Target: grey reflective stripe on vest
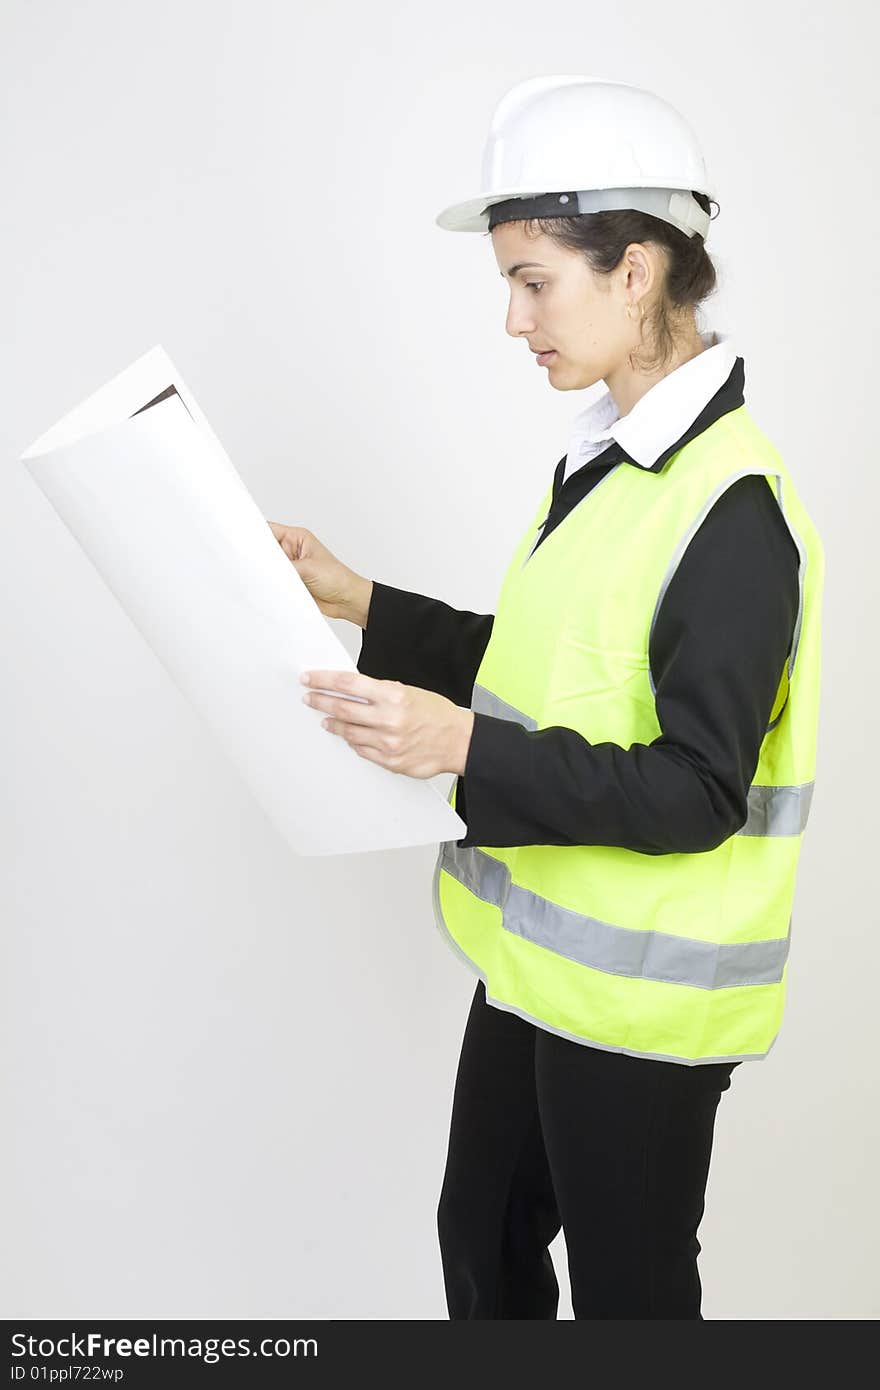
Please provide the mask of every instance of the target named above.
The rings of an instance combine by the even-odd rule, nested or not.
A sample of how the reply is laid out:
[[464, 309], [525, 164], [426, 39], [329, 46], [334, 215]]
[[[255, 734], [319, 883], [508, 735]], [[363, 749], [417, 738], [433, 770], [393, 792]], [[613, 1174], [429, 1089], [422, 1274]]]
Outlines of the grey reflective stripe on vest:
[[[802, 833], [807, 823], [814, 785], [813, 781], [799, 785], [751, 785], [748, 794], [746, 823], [735, 833], [748, 836], [795, 836]], [[528, 730], [537, 730], [537, 722], [480, 685], [474, 685], [471, 706], [474, 711], [520, 723]]]
[[506, 702], [489, 690], [475, 683], [470, 706], [475, 711], [522, 724], [527, 730], [537, 731], [537, 721]]
[[791, 521], [785, 509], [783, 497], [782, 478], [780, 474], [775, 474], [776, 480], [777, 500], [799, 555], [799, 590], [798, 611], [793, 636], [792, 647], [788, 663], [788, 673], [790, 681], [794, 668], [802, 627], [804, 604], [804, 588], [807, 559], [806, 548]]
[[812, 781], [806, 784], [787, 786], [753, 785], [748, 791], [748, 813], [746, 823], [735, 833], [748, 836], [795, 836], [801, 834], [807, 822], [814, 786]]
[[453, 952], [485, 985], [487, 1002], [534, 1025], [578, 1044], [590, 1046], [611, 1052], [617, 1052], [637, 1057], [644, 1057], [691, 1066], [747, 1060], [758, 1060], [766, 1056], [776, 1042], [775, 1037], [765, 1052], [737, 1053], [689, 1058], [667, 1053], [653, 1052], [609, 1044], [559, 1028], [536, 1016], [504, 1000], [496, 998], [491, 992], [487, 975], [479, 966], [462, 948], [451, 933], [446, 923], [440, 899], [441, 856], [437, 857], [432, 884], [432, 892], [435, 925]]
[[753, 942], [721, 944], [649, 930], [622, 928], [563, 907], [513, 883], [508, 866], [476, 847], [460, 847], [453, 841], [443, 843], [437, 863], [477, 897], [501, 910], [503, 927], [512, 933], [588, 967], [613, 974], [708, 989], [775, 983], [781, 979], [790, 944], [790, 923], [787, 937]]

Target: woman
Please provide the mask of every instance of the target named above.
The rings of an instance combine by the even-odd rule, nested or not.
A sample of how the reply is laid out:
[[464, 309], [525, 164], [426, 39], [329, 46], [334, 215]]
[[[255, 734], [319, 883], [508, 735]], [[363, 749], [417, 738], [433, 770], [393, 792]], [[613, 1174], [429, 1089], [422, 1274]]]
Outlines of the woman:
[[368, 698], [348, 708], [336, 695], [305, 695], [358, 754], [411, 777], [456, 772], [451, 798], [469, 833], [440, 847], [433, 887], [437, 927], [478, 978], [459, 1060], [438, 1225], [450, 1318], [556, 1318], [559, 1290], [548, 1245], [564, 1229], [575, 1318], [702, 1318], [697, 1229], [702, 1216], [717, 1104], [739, 1062], [765, 1057], [781, 1025], [796, 865], [813, 787], [818, 712], [822, 546], [781, 458], [744, 409], [744, 366], [727, 336], [699, 331], [694, 312], [716, 283], [705, 245], [711, 200], [701, 156], [689, 127], [665, 101], [631, 86], [566, 77], [533, 79], [514, 88], [497, 107], [483, 161], [483, 193], [437, 217], [448, 230], [487, 231], [511, 295], [506, 330], [528, 344], [558, 391], [606, 383], [607, 391], [575, 419], [570, 441], [507, 569], [494, 616], [471, 613], [354, 575], [305, 530], [269, 523], [324, 612], [365, 628], [358, 673], [308, 672], [312, 684]]

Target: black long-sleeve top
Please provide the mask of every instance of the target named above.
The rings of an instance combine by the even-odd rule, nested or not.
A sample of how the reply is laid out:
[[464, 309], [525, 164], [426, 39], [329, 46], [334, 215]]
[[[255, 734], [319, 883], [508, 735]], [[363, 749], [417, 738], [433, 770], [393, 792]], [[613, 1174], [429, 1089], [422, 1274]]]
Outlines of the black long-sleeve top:
[[[650, 744], [591, 743], [578, 732], [560, 725], [532, 731], [510, 720], [476, 712], [463, 776], [459, 777], [455, 806], [468, 828], [459, 846], [571, 845], [586, 844], [617, 846], [643, 853], [703, 852], [715, 848], [746, 822], [748, 794], [794, 632], [799, 597], [797, 549], [765, 477], [750, 474], [730, 486], [713, 505], [688, 546], [666, 590], [654, 626], [649, 649], [660, 735]], [[494, 616], [454, 609], [440, 600], [375, 582], [357, 668], [363, 673], [433, 690], [469, 708], [476, 674], [491, 634]], [[616, 441], [562, 482], [566, 457], [557, 463], [551, 506], [539, 545], [617, 462], [637, 466]], [[652, 471], [661, 471], [672, 454], [722, 414], [742, 403], [743, 361], [738, 357], [729, 378], [687, 432], [657, 459]]]

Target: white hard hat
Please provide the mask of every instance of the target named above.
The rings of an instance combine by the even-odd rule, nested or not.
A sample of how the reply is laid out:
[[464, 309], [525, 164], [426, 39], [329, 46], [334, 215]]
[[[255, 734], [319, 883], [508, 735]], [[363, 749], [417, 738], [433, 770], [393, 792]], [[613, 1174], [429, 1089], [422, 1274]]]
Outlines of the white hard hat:
[[440, 228], [455, 231], [486, 232], [499, 221], [571, 215], [615, 209], [636, 209], [671, 223], [686, 234], [707, 236], [710, 218], [690, 192], [699, 192], [714, 202], [703, 157], [691, 128], [673, 106], [653, 93], [628, 84], [585, 77], [553, 75], [528, 78], [507, 92], [495, 109], [482, 161], [481, 194], [445, 208], [435, 219]]

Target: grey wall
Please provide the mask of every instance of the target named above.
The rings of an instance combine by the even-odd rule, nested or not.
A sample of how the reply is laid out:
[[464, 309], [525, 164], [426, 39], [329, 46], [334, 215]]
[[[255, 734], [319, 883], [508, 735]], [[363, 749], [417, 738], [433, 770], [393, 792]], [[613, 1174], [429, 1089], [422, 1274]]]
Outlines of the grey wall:
[[[785, 456], [827, 549], [823, 702], [817, 787], [799, 871], [786, 1021], [768, 1060], [739, 1067], [719, 1112], [701, 1244], [706, 1318], [869, 1318], [877, 1315], [875, 1000], [880, 953], [874, 883], [877, 759], [874, 526], [879, 502], [874, 418], [877, 190], [866, 176], [880, 133], [872, 91], [876, 9], [747, 3], [731, 10], [633, 0], [623, 15], [580, 3], [407, 5], [156, 0], [148, 9], [100, 0], [85, 6], [3, 0], [0, 17], [2, 305], [0, 452], [1, 821], [4, 1317], [446, 1317], [435, 1224], [458, 1051], [474, 982], [434, 931], [430, 903], [431, 848], [308, 861], [289, 852], [21, 466], [17, 455], [58, 416], [158, 341], [172, 354], [267, 518], [305, 525], [361, 573], [490, 612], [512, 547], [565, 446], [568, 421], [592, 396], [555, 393], [528, 353], [503, 332], [507, 301], [488, 239], [445, 233], [433, 224], [440, 207], [476, 192], [480, 155], [495, 101], [526, 75], [572, 71], [645, 85], [673, 101], [697, 129], [723, 205], [708, 240], [722, 284], [702, 323], [734, 335], [746, 363], [748, 407]], [[569, 1317], [563, 1236], [553, 1245], [564, 1293], [559, 1316]], [[360, 632], [333, 623], [354, 656]]]

